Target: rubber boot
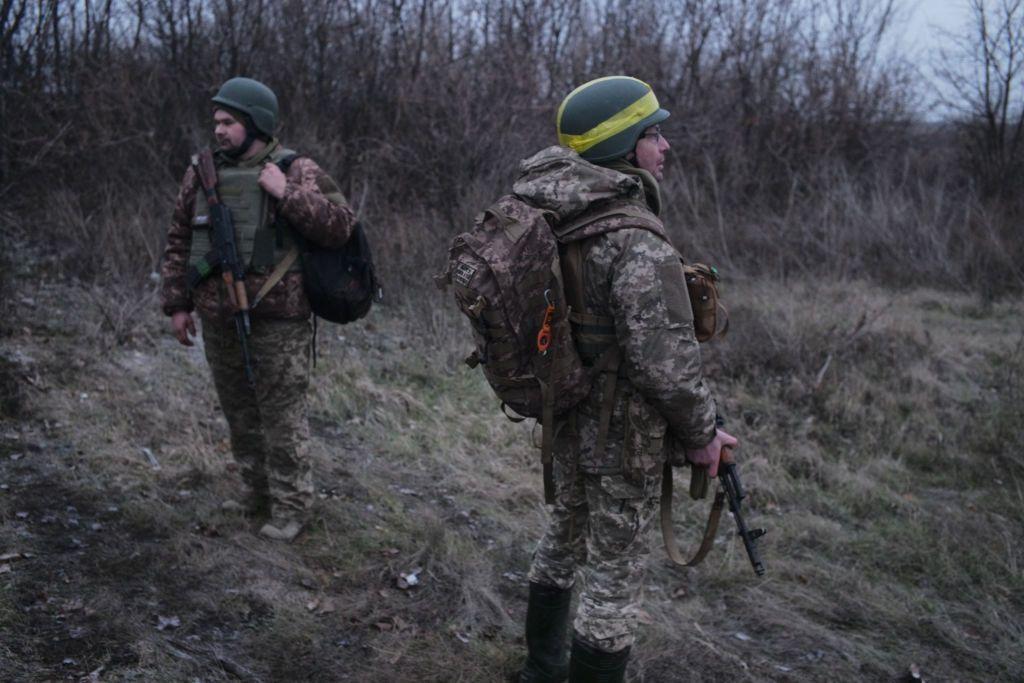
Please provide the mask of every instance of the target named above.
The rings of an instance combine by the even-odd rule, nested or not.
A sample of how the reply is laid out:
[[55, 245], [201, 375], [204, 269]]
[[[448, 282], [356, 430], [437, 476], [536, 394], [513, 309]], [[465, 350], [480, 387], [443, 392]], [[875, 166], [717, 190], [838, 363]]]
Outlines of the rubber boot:
[[538, 583], [530, 582], [526, 623], [527, 659], [524, 668], [519, 672], [518, 683], [562, 683], [568, 677], [568, 666], [566, 662], [566, 639], [572, 591]]
[[574, 634], [572, 645], [569, 672], [569, 683], [622, 683], [625, 677], [625, 673], [630, 651], [629, 647], [616, 652], [607, 652], [593, 647]]

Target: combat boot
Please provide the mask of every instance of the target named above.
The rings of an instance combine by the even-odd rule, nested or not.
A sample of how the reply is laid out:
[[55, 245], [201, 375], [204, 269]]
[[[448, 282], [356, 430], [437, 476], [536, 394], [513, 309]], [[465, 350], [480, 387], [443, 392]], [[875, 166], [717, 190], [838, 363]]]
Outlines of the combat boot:
[[572, 593], [571, 589], [563, 589], [538, 583], [530, 582], [526, 622], [527, 661], [518, 678], [519, 683], [562, 683], [568, 677], [568, 667], [566, 661], [566, 637]]
[[302, 533], [308, 520], [307, 511], [297, 509], [284, 505], [273, 503], [271, 519], [259, 529], [259, 534], [267, 538], [280, 541], [291, 542]]
[[625, 677], [625, 673], [630, 651], [629, 647], [617, 652], [607, 652], [593, 647], [582, 640], [578, 634], [574, 634], [572, 645], [569, 669], [569, 683], [622, 683]]
[[263, 525], [259, 530], [259, 534], [269, 539], [289, 542], [293, 541], [304, 529], [304, 524], [299, 520], [293, 519], [273, 523], [269, 522]]

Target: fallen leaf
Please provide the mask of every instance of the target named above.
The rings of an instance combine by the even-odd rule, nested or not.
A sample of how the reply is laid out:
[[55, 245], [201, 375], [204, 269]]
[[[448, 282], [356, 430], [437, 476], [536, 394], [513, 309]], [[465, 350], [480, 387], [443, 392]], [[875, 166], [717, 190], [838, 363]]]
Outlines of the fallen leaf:
[[0, 574], [4, 574], [9, 573], [12, 571], [11, 566], [10, 564], [4, 564], [0, 565]]
[[374, 624], [377, 629], [383, 632], [391, 631], [393, 628], [393, 624], [389, 622], [378, 622]]
[[151, 449], [147, 447], [142, 447], [140, 450], [150, 465], [151, 469], [156, 470], [160, 470], [161, 466]]
[[320, 604], [319, 613], [324, 614], [333, 613], [336, 608], [333, 600], [327, 598], [322, 600]]
[[174, 629], [179, 627], [181, 623], [179, 617], [175, 616], [169, 617], [165, 617], [158, 615], [158, 620], [157, 629], [161, 631], [168, 629]]
[[19, 552], [14, 552], [12, 553], [7, 553], [0, 555], [0, 562], [7, 562], [7, 561], [20, 559], [24, 556]]
[[408, 573], [400, 575], [396, 582], [398, 587], [403, 590], [407, 590], [409, 588], [420, 584], [419, 574], [422, 572], [422, 568], [418, 567]]
[[742, 632], [737, 632], [733, 634], [735, 638], [744, 642], [752, 640], [752, 637]]
[[639, 623], [647, 625], [650, 625], [654, 623], [653, 617], [646, 611], [642, 609], [638, 609], [636, 612], [636, 616]]
[[309, 611], [313, 611], [318, 608], [320, 604], [318, 599], [310, 600], [306, 605], [306, 609]]
[[672, 590], [671, 597], [675, 599], [680, 599], [686, 597], [688, 594], [688, 589], [684, 586], [680, 586]]

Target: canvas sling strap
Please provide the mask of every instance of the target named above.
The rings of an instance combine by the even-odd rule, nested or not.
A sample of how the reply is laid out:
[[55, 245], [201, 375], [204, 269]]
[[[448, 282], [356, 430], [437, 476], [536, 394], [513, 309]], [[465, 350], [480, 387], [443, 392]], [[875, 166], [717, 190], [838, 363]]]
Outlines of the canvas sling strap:
[[282, 260], [277, 264], [253, 299], [250, 309], [254, 309], [264, 298], [270, 291], [284, 276], [289, 270], [299, 256], [298, 247], [292, 247], [286, 254]]
[[[661, 486], [660, 519], [663, 541], [667, 555], [674, 564], [685, 567], [693, 567], [700, 563], [712, 548], [722, 512], [725, 506], [725, 492], [720, 487], [715, 495], [701, 544], [693, 557], [689, 560], [685, 560], [677, 545], [672, 524], [673, 467], [667, 462], [664, 466]], [[708, 481], [705, 470], [701, 477], [701, 470], [691, 468], [691, 498], [702, 498], [706, 493]]]

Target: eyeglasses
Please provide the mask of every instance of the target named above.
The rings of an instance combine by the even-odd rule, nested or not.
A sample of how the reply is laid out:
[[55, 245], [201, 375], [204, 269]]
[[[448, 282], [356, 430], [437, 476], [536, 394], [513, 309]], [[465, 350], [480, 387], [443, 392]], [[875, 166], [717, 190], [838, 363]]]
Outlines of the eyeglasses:
[[652, 128], [646, 131], [640, 137], [659, 139], [662, 137], [661, 127], [657, 125]]

